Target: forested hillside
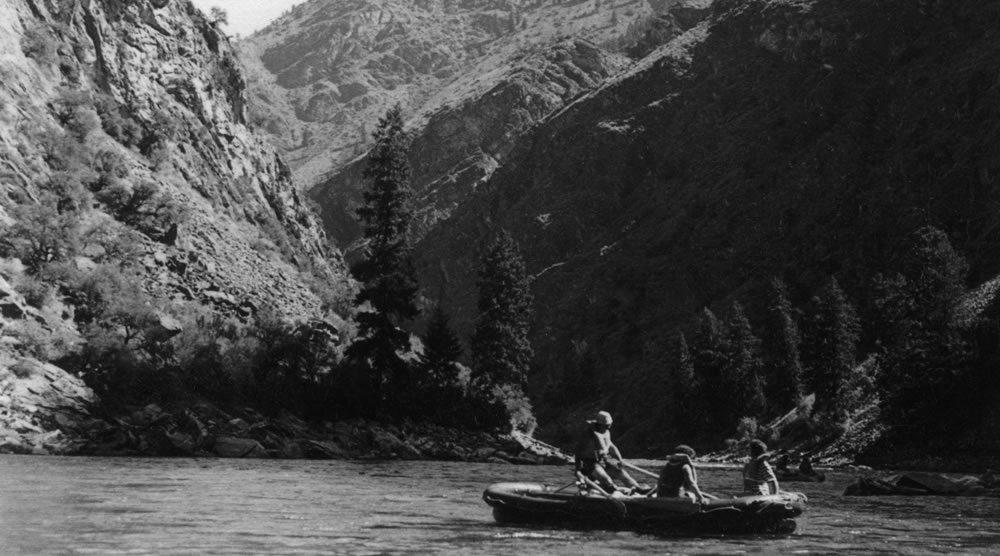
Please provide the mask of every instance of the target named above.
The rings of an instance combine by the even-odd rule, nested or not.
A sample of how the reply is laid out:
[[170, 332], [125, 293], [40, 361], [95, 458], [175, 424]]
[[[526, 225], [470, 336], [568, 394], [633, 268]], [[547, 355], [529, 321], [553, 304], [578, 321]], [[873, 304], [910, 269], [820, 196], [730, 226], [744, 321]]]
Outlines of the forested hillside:
[[[537, 306], [532, 338], [537, 355], [530, 380], [545, 434], [565, 440], [579, 426], [580, 412], [600, 405], [620, 415], [622, 442], [634, 450], [659, 449], [690, 437], [713, 449], [736, 434], [740, 416], [762, 423], [794, 408], [798, 390], [816, 394], [813, 418], [799, 434], [817, 439], [834, 435], [865, 407], [897, 431], [867, 449], [876, 456], [919, 442], [969, 452], [997, 452], [995, 376], [996, 318], [991, 299], [975, 294], [979, 309], [956, 315], [956, 307], [968, 308], [966, 292], [1000, 273], [996, 175], [997, 92], [998, 2], [967, 2], [718, 0], [711, 18], [547, 120], [519, 145], [476, 198], [462, 206], [417, 245], [422, 279], [445, 294], [463, 326], [469, 319], [471, 277], [466, 255], [491, 228], [507, 228], [523, 248]], [[789, 382], [798, 358], [801, 379], [789, 393]]]

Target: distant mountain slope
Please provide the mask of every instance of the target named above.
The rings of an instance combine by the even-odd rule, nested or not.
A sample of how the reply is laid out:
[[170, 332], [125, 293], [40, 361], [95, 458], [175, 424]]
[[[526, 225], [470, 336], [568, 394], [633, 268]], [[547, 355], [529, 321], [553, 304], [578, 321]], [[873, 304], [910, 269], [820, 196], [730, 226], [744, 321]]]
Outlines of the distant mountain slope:
[[421, 276], [430, 291], [446, 291], [465, 333], [474, 319], [474, 256], [486, 235], [500, 226], [512, 231], [524, 251], [536, 301], [534, 393], [549, 396], [548, 409], [573, 401], [565, 393], [589, 371], [609, 408], [621, 412], [624, 429], [643, 421], [670, 400], [654, 397], [645, 385], [668, 370], [674, 333], [704, 306], [719, 308], [774, 275], [787, 278], [801, 295], [834, 274], [863, 309], [871, 304], [870, 279], [876, 272], [894, 270], [906, 235], [928, 223], [945, 230], [971, 263], [973, 280], [993, 277], [1000, 268], [1000, 190], [994, 184], [1000, 163], [996, 133], [1000, 126], [997, 79], [999, 2], [969, 2], [718, 0], [712, 18], [548, 119], [523, 140], [489, 182], [420, 242]]
[[[525, 56], [495, 70], [497, 83], [494, 88], [454, 106], [445, 107], [431, 115], [425, 125], [412, 130], [413, 141], [410, 151], [416, 220], [413, 227], [414, 239], [420, 237], [439, 222], [444, 220], [500, 168], [519, 140], [534, 124], [555, 112], [576, 97], [597, 86], [607, 78], [628, 66], [625, 57], [606, 53], [588, 41], [567, 39], [551, 46], [542, 53]], [[361, 176], [368, 158], [361, 156], [309, 190], [309, 195], [317, 200], [326, 230], [346, 251], [361, 233], [352, 210], [359, 206], [364, 183]]]
[[600, 45], [618, 40], [673, 4], [672, 0], [460, 0], [312, 0], [297, 7], [264, 30], [239, 43], [253, 92], [250, 100], [255, 120], [274, 136], [300, 183], [311, 185], [368, 148], [374, 123], [390, 106], [400, 102], [412, 128], [421, 128], [431, 114], [493, 90], [514, 60], [532, 55], [560, 38], [573, 37]]

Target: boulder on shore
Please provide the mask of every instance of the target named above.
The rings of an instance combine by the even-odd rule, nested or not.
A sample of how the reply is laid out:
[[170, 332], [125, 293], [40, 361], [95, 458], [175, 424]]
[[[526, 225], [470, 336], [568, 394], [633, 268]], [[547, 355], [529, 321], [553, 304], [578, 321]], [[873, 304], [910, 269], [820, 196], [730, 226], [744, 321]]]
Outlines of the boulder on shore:
[[968, 496], [1000, 497], [1000, 484], [990, 475], [982, 477], [968, 476], [951, 476], [941, 473], [924, 473], [912, 472], [892, 475], [882, 479], [871, 477], [861, 477], [845, 489], [844, 496], [909, 495]]
[[245, 438], [225, 437], [217, 437], [213, 445], [212, 450], [215, 455], [225, 458], [268, 458], [267, 450], [258, 442], [255, 440]]
[[96, 420], [91, 416], [89, 411], [96, 398], [92, 390], [85, 385], [82, 380], [53, 365], [41, 362], [31, 358], [23, 358], [12, 361], [0, 361], [0, 453], [43, 454], [63, 455], [79, 449], [85, 431], [92, 429]]

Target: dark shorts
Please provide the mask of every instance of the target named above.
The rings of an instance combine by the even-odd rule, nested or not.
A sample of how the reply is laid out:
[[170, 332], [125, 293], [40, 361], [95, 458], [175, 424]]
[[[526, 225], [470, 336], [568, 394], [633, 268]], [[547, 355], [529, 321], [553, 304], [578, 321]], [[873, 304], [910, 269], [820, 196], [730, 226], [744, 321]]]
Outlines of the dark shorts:
[[597, 459], [581, 459], [577, 461], [577, 470], [590, 477], [593, 473], [598, 464]]

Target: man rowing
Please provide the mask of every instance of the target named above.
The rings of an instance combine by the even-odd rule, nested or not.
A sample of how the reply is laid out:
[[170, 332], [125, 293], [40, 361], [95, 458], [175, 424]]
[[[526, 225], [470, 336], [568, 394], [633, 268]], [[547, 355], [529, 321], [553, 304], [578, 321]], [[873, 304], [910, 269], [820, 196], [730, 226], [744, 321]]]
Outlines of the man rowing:
[[633, 491], [639, 488], [638, 484], [623, 468], [623, 457], [617, 446], [612, 442], [610, 431], [613, 421], [609, 412], [599, 411], [594, 419], [587, 421], [587, 428], [581, 436], [576, 448], [574, 461], [575, 473], [582, 482], [592, 481], [608, 494], [619, 491], [615, 479], [622, 482]]

